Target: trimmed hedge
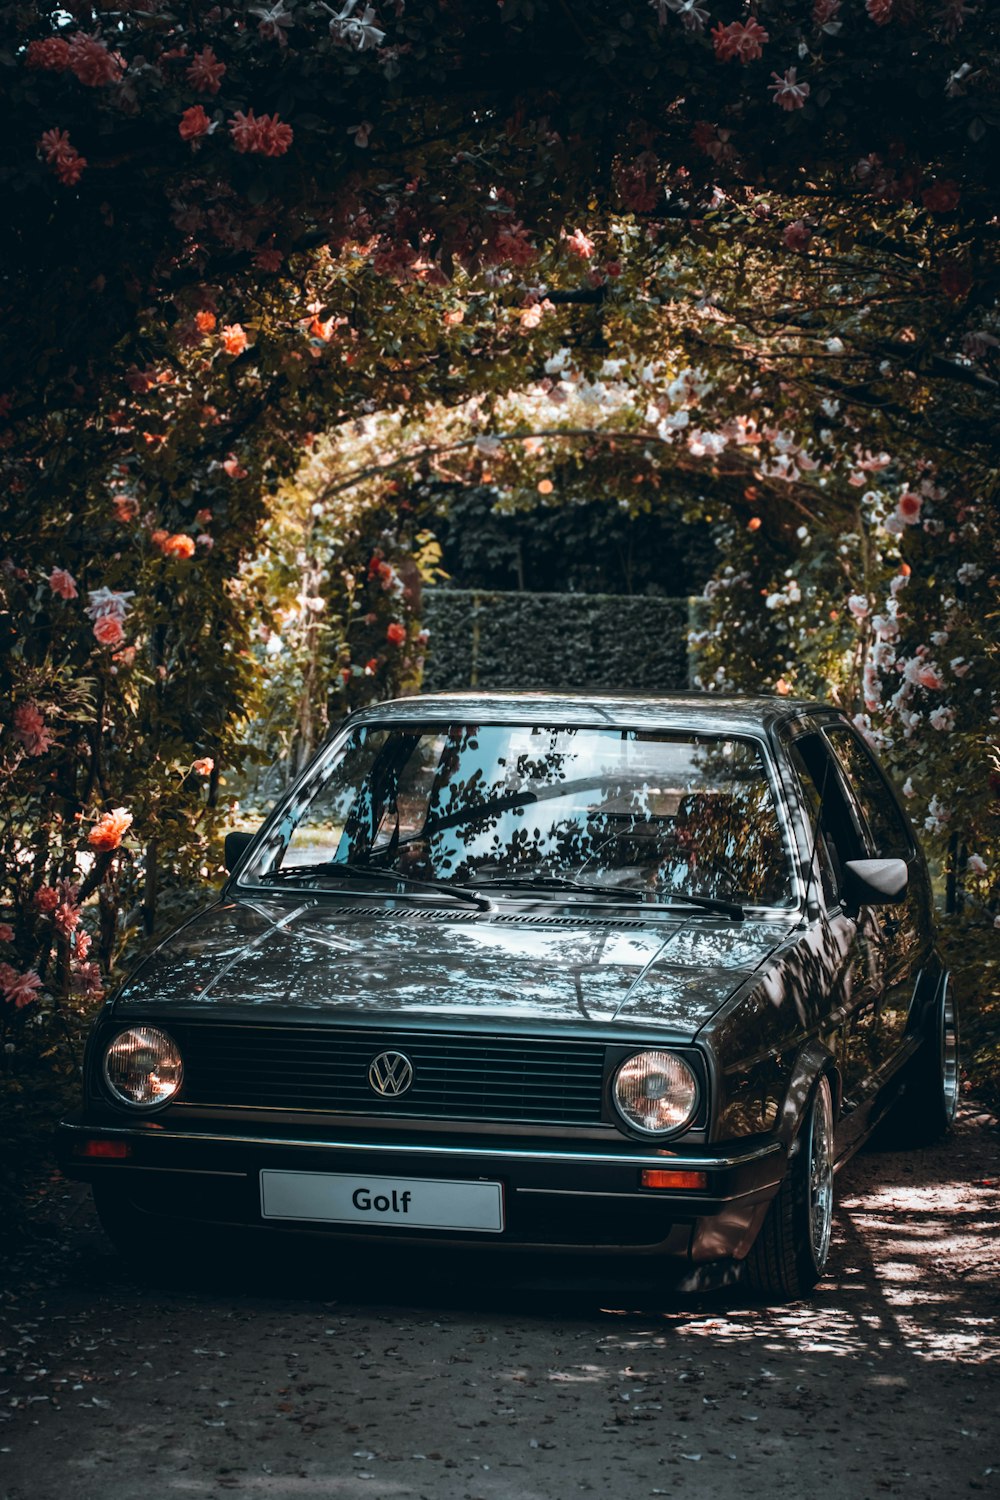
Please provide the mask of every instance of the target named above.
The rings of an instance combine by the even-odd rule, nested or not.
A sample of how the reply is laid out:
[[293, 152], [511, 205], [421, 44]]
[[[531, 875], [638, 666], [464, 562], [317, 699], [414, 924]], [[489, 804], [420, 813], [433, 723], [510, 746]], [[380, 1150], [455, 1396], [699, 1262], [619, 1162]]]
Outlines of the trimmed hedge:
[[686, 688], [689, 684], [688, 650], [689, 600], [682, 598], [474, 591], [435, 588], [426, 590], [423, 601], [423, 624], [430, 630], [421, 691], [430, 692], [476, 687], [558, 691], [567, 689], [618, 690], [655, 693]]

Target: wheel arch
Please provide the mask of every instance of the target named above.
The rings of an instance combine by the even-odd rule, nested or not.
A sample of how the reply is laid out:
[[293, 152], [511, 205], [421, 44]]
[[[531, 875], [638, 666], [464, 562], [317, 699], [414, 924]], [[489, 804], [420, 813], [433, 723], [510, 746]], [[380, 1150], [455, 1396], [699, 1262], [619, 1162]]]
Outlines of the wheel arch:
[[819, 1079], [825, 1076], [830, 1082], [835, 1128], [840, 1117], [842, 1101], [842, 1080], [833, 1052], [815, 1037], [805, 1044], [796, 1057], [775, 1126], [776, 1132], [789, 1151], [796, 1140]]

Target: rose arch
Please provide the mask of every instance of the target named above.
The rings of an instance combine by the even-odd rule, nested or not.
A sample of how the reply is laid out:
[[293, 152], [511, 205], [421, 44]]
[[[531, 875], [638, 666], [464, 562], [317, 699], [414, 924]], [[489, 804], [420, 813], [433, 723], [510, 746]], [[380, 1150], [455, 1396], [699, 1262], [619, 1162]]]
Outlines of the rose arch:
[[964, 880], [973, 916], [992, 921], [997, 663], [989, 622], [996, 605], [997, 182], [996, 109], [1000, 24], [992, 7], [926, 0], [651, 0], [615, 7], [471, 0], [310, 0], [188, 8], [135, 3], [1, 6], [6, 213], [1, 230], [6, 347], [0, 401], [3, 856], [0, 893], [0, 1023], [20, 1069], [47, 1049], [69, 1071], [78, 1023], [136, 937], [172, 917], [219, 869], [219, 835], [251, 763], [316, 732], [303, 708], [320, 701], [327, 721], [363, 696], [419, 683], [419, 579], [436, 568], [432, 474], [445, 463], [452, 483], [494, 486], [498, 504], [566, 503], [597, 464], [611, 504], [676, 507], [713, 528], [719, 556], [697, 645], [703, 683], [836, 694], [895, 765], [943, 871]]

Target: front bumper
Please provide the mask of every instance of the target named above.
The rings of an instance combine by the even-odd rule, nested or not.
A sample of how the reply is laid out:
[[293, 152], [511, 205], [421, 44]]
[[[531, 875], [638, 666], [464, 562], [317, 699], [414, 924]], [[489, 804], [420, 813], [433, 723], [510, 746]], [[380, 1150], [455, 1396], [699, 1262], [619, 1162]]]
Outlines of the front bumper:
[[[61, 1122], [57, 1138], [60, 1163], [67, 1175], [111, 1188], [140, 1215], [168, 1221], [383, 1241], [482, 1244], [484, 1236], [466, 1231], [423, 1229], [417, 1233], [395, 1225], [302, 1224], [261, 1217], [260, 1174], [263, 1170], [301, 1172], [500, 1183], [504, 1206], [504, 1229], [488, 1241], [500, 1247], [655, 1254], [694, 1264], [743, 1257], [786, 1171], [786, 1153], [780, 1141], [766, 1137], [709, 1152], [630, 1147], [604, 1149], [590, 1141], [555, 1149], [513, 1141], [380, 1139], [308, 1136], [280, 1128], [253, 1130], [203, 1120], [175, 1126], [153, 1121], [92, 1125], [77, 1116]], [[704, 1173], [704, 1186], [684, 1189], [642, 1187], [641, 1174], [648, 1169]], [[86, 1154], [96, 1149], [123, 1153], [114, 1157]]]

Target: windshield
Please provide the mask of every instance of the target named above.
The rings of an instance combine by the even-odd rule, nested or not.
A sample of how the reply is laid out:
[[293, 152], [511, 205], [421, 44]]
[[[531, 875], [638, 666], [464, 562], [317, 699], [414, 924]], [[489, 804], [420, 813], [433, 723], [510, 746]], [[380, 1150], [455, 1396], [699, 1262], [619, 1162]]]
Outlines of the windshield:
[[370, 869], [372, 881], [396, 874], [400, 882], [440, 882], [511, 891], [562, 887], [578, 897], [631, 893], [647, 899], [702, 896], [750, 905], [789, 906], [794, 902], [791, 867], [759, 745], [738, 738], [619, 729], [457, 723], [356, 728], [331, 759], [320, 758], [241, 879], [335, 885]]

